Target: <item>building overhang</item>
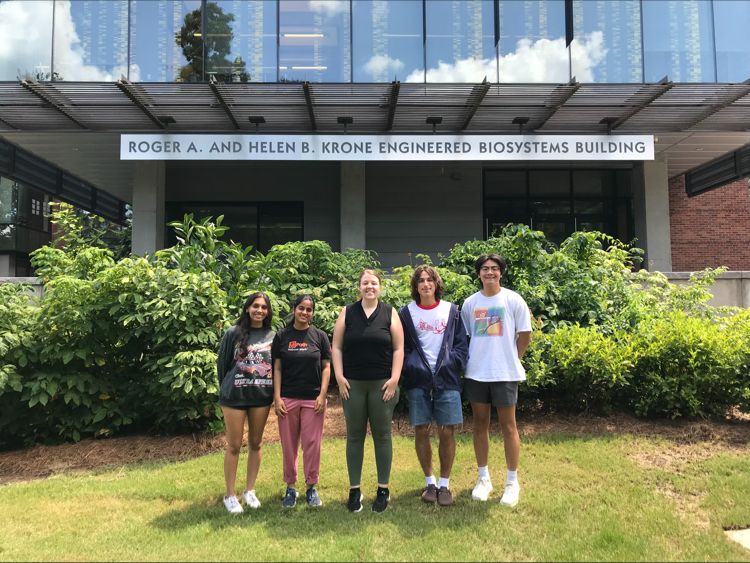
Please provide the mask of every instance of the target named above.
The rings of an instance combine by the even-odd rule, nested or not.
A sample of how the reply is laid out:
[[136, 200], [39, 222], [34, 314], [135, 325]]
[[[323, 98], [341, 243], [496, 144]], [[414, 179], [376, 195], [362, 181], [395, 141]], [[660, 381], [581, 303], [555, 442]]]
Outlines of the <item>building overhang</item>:
[[0, 136], [124, 199], [131, 163], [119, 162], [119, 133], [152, 132], [187, 133], [322, 133], [397, 134], [406, 133], [519, 134], [654, 134], [656, 157], [666, 162], [670, 178], [750, 143], [750, 81], [738, 84], [673, 83], [665, 80], [652, 84], [491, 84], [487, 83], [445, 84], [382, 83], [372, 84], [250, 83], [132, 83], [122, 80], [115, 83], [68, 82], [0, 82]]

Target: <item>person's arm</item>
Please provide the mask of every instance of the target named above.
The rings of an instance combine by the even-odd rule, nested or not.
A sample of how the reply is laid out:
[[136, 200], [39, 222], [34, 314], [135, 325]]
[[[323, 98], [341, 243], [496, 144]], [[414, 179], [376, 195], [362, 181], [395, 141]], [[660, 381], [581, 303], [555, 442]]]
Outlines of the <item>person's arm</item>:
[[220, 343], [219, 352], [217, 358], [217, 373], [219, 388], [221, 387], [223, 380], [231, 367], [231, 363], [233, 359], [232, 349], [233, 331], [230, 329], [224, 334]]
[[517, 335], [516, 344], [519, 361], [522, 358], [531, 341], [531, 332], [518, 332]]
[[468, 359], [468, 341], [466, 329], [463, 322], [462, 315], [459, 313], [456, 318], [456, 325], [454, 331], [454, 336], [452, 350], [455, 358], [456, 366], [459, 371], [463, 371], [465, 369]]
[[314, 409], [316, 413], [324, 412], [327, 401], [327, 390], [329, 385], [331, 368], [330, 364], [330, 360], [324, 359], [322, 362], [322, 366], [321, 389], [320, 393], [316, 399]]
[[343, 307], [335, 324], [332, 345], [332, 356], [334, 373], [342, 400], [348, 400], [349, 396], [349, 384], [343, 372], [343, 343], [345, 327], [346, 307]]
[[273, 397], [274, 408], [277, 416], [283, 418], [287, 413], [285, 405], [281, 397], [281, 381], [282, 363], [280, 358], [274, 359], [273, 377], [274, 399]]
[[403, 365], [404, 355], [404, 337], [403, 326], [395, 309], [392, 309], [391, 318], [390, 330], [393, 349], [391, 375], [382, 388], [383, 392], [383, 400], [387, 402], [395, 396]]

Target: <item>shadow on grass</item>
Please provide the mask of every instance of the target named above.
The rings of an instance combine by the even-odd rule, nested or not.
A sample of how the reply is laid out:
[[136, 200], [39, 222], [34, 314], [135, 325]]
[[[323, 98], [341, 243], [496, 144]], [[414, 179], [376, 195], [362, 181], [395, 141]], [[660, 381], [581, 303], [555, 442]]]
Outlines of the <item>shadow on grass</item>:
[[293, 509], [281, 508], [281, 497], [263, 499], [263, 506], [257, 510], [246, 510], [242, 515], [231, 515], [226, 512], [219, 498], [211, 504], [194, 503], [183, 508], [173, 510], [152, 520], [151, 524], [158, 529], [172, 532], [207, 524], [215, 529], [264, 527], [266, 533], [279, 539], [306, 539], [311, 535], [324, 536], [350, 535], [364, 529], [366, 534], [371, 527], [379, 528], [384, 523], [388, 525], [388, 534], [396, 533], [405, 539], [416, 538], [436, 529], [443, 529], [447, 526], [453, 529], [473, 529], [486, 523], [488, 511], [505, 510], [497, 501], [479, 502], [471, 500], [471, 490], [454, 492], [455, 505], [448, 507], [424, 504], [420, 497], [422, 489], [410, 489], [396, 495], [392, 494], [389, 507], [385, 513], [373, 513], [371, 509], [374, 493], [365, 496], [361, 513], [348, 513], [345, 498], [339, 495], [333, 498], [333, 492], [322, 488], [320, 492], [324, 502], [323, 507], [311, 508], [306, 506], [302, 494], [300, 503]]

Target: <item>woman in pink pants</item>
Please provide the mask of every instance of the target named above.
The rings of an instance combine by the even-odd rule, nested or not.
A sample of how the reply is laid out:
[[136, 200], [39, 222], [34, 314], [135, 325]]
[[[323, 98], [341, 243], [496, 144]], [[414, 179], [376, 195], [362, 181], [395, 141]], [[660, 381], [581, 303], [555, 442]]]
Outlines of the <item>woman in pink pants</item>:
[[326, 395], [330, 378], [330, 364], [331, 352], [329, 340], [325, 333], [311, 324], [315, 305], [311, 295], [302, 295], [295, 300], [293, 308], [293, 322], [277, 333], [272, 344], [274, 392], [274, 405], [278, 420], [283, 456], [283, 473], [286, 489], [282, 502], [284, 508], [296, 507], [298, 493], [296, 489], [298, 451], [301, 442], [303, 454], [307, 505], [313, 508], [323, 505], [316, 487], [319, 477], [320, 455], [326, 404]]

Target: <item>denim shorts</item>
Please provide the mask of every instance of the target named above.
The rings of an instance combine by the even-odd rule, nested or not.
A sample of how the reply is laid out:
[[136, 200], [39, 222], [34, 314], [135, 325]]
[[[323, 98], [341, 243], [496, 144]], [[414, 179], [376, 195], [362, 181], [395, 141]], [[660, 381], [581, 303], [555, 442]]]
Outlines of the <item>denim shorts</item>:
[[434, 418], [439, 426], [459, 425], [463, 423], [463, 415], [461, 393], [456, 390], [430, 390], [419, 388], [414, 388], [407, 391], [410, 424], [414, 426], [429, 425]]
[[501, 408], [514, 406], [517, 404], [519, 383], [518, 381], [500, 381], [488, 382], [464, 379], [464, 396], [470, 402], [489, 404], [496, 408]]

